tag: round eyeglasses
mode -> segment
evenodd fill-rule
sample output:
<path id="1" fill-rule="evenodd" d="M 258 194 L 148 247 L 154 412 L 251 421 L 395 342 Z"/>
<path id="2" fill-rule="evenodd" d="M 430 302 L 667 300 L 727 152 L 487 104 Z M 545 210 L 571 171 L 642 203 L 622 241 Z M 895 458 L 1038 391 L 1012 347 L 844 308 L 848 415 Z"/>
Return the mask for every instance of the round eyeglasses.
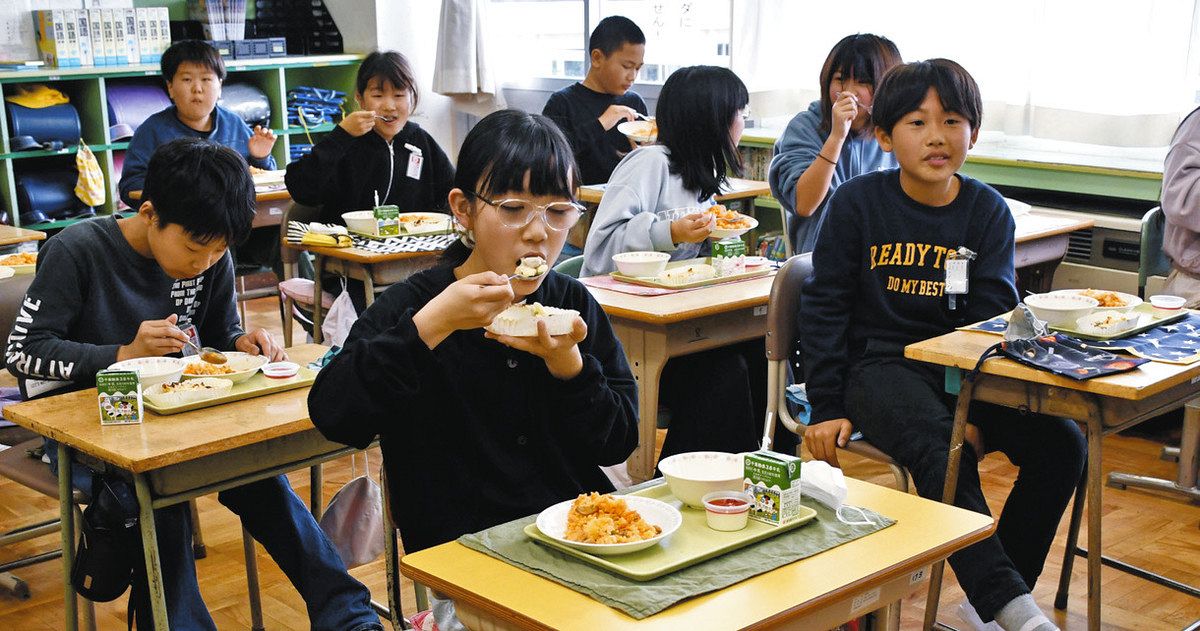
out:
<path id="1" fill-rule="evenodd" d="M 533 221 L 534 217 L 540 215 L 546 226 L 555 231 L 567 231 L 576 224 L 586 210 L 584 206 L 578 203 L 569 201 L 553 202 L 542 206 L 526 200 L 511 198 L 496 200 L 490 200 L 477 193 L 474 194 L 485 203 L 495 208 L 503 225 L 510 228 L 523 228 Z"/>

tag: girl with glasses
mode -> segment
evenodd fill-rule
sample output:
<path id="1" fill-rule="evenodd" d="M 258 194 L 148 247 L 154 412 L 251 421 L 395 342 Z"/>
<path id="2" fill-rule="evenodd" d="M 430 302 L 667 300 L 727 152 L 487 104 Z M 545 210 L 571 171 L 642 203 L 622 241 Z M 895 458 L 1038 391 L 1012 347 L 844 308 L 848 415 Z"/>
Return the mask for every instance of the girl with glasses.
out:
<path id="1" fill-rule="evenodd" d="M 664 84 L 656 106 L 657 144 L 641 147 L 628 154 L 614 170 L 587 237 L 582 276 L 606 274 L 614 269 L 613 254 L 630 251 L 670 251 L 673 261 L 707 255 L 712 216 L 699 210 L 711 206 L 727 172 L 742 173 L 737 144 L 744 129 L 743 115 L 750 101 L 744 83 L 729 69 L 712 66 L 692 66 L 675 71 Z M 732 452 L 756 450 L 766 405 L 766 375 L 765 348 L 759 340 L 673 358 L 667 363 L 660 378 L 660 401 L 670 411 L 670 424 L 660 458 L 684 452 L 710 450 Z M 775 433 L 787 444 L 775 444 L 780 452 L 796 445 L 794 435 L 784 431 Z"/>
<path id="2" fill-rule="evenodd" d="M 381 437 L 385 471 L 392 482 L 392 512 L 409 553 L 542 510 L 586 491 L 610 492 L 614 488 L 598 466 L 623 462 L 637 445 L 636 383 L 606 316 L 581 283 L 553 271 L 529 280 L 514 276 L 519 260 L 535 256 L 553 262 L 580 212 L 572 197 L 577 184 L 574 158 L 567 140 L 549 118 L 507 109 L 487 116 L 471 130 L 462 146 L 449 205 L 468 235 L 449 249 L 440 264 L 388 289 L 357 321 L 340 353 L 321 371 L 308 399 L 312 420 L 328 439 L 362 448 Z M 496 336 L 483 330 L 501 311 L 519 301 L 579 311 L 569 334 L 551 337 L 542 326 L 535 337 Z"/>

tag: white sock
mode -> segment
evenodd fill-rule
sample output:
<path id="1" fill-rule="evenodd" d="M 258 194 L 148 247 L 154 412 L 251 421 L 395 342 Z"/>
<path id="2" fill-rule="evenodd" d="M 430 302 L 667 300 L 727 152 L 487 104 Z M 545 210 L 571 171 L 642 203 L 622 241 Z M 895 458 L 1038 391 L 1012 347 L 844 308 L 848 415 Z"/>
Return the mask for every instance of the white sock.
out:
<path id="1" fill-rule="evenodd" d="M 1037 605 L 1031 594 L 1026 593 L 1008 602 L 995 615 L 996 622 L 1006 631 L 1060 631 L 1058 627 L 1046 617 Z"/>
<path id="2" fill-rule="evenodd" d="M 958 608 L 958 614 L 961 620 L 972 627 L 976 631 L 1002 631 L 1000 625 L 994 621 L 984 623 L 975 609 L 968 600 L 963 599 Z"/>

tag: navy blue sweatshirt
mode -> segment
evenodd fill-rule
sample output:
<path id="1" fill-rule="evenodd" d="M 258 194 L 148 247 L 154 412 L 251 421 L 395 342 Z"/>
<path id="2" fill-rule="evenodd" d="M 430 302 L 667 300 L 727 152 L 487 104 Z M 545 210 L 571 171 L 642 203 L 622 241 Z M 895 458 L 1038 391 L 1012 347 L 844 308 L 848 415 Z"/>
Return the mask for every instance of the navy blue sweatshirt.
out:
<path id="1" fill-rule="evenodd" d="M 615 126 L 606 131 L 598 119 L 611 104 L 627 106 L 642 114 L 647 114 L 647 108 L 641 96 L 631 90 L 620 96 L 596 92 L 577 82 L 552 94 L 544 107 L 542 114 L 552 119 L 564 133 L 572 146 L 579 167 L 582 184 L 598 184 L 607 182 L 616 166 L 633 148 L 628 139 Z"/>
<path id="2" fill-rule="evenodd" d="M 1014 280 L 1014 220 L 1001 194 L 982 182 L 958 174 L 961 190 L 952 203 L 941 207 L 926 206 L 911 199 L 900 187 L 898 168 L 861 175 L 841 185 L 831 199 L 813 253 L 814 275 L 804 284 L 799 326 L 808 396 L 813 406 L 813 422 L 846 417 L 844 402 L 845 379 L 850 366 L 872 357 L 901 357 L 905 346 L 1011 310 L 1018 300 Z M 969 266 L 969 293 L 957 296 L 957 308 L 950 311 L 944 289 L 946 253 L 963 246 L 979 255 Z"/>
<path id="3" fill-rule="evenodd" d="M 310 418 L 328 439 L 362 448 L 379 436 L 392 491 L 390 508 L 400 530 L 406 551 L 413 552 L 538 511 L 587 491 L 611 492 L 612 486 L 598 466 L 622 462 L 638 444 L 636 382 L 604 312 L 581 283 L 552 271 L 528 301 L 578 310 L 588 327 L 588 336 L 580 345 L 584 367 L 578 376 L 564 381 L 551 376 L 542 359 L 485 338 L 482 329 L 456 331 L 431 351 L 420 338 L 412 319 L 415 313 L 455 280 L 452 267 L 443 264 L 387 289 L 356 323 L 339 355 L 321 371 L 308 399 Z"/>

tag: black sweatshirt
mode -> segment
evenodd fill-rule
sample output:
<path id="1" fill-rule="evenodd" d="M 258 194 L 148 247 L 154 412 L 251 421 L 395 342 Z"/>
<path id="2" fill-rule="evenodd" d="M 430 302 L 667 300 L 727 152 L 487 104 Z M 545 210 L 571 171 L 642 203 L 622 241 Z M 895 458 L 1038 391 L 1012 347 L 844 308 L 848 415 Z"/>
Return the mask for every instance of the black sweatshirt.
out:
<path id="1" fill-rule="evenodd" d="M 629 91 L 619 96 L 596 92 L 578 82 L 552 94 L 543 109 L 543 114 L 551 118 L 560 128 L 569 140 L 579 166 L 583 184 L 597 184 L 607 182 L 620 159 L 633 149 L 629 141 L 615 126 L 606 131 L 598 120 L 601 114 L 612 104 L 627 106 L 644 115 L 648 112 L 644 101 L 637 93 Z"/>
<path id="2" fill-rule="evenodd" d="M 391 509 L 407 550 L 413 552 L 538 511 L 584 492 L 613 490 L 599 466 L 622 462 L 638 444 L 636 383 L 606 316 L 582 284 L 552 271 L 528 302 L 579 310 L 589 332 L 580 347 L 584 362 L 582 373 L 564 382 L 550 375 L 542 359 L 484 338 L 482 329 L 455 332 L 431 351 L 419 337 L 412 316 L 455 280 L 452 267 L 446 264 L 415 275 L 384 292 L 354 326 L 340 354 L 321 371 L 308 399 L 310 417 L 327 439 L 363 448 L 379 435 L 391 492 Z"/>
<path id="3" fill-rule="evenodd" d="M 397 205 L 401 212 L 446 211 L 455 171 L 446 154 L 429 134 L 410 120 L 392 140 L 391 146 L 373 131 L 355 138 L 339 126 L 314 145 L 311 152 L 288 165 L 285 182 L 291 197 L 300 204 L 321 207 L 320 222 L 343 224 L 341 214 L 348 211 L 373 209 L 377 191 L 380 203 Z M 407 144 L 419 149 L 423 159 L 419 179 L 407 177 L 411 151 Z"/>
<path id="4" fill-rule="evenodd" d="M 170 279 L 154 259 L 141 256 L 129 243 L 112 216 L 72 224 L 47 241 L 39 252 L 37 274 L 29 288 L 7 343 L 6 356 L 7 369 L 20 379 L 23 394 L 30 398 L 52 391 L 94 386 L 96 372 L 115 362 L 119 346 L 132 342 L 142 321 L 163 319 L 175 312 L 180 328 L 190 323 L 197 327 L 201 343 L 225 350 L 232 350 L 237 337 L 243 334 L 236 309 L 231 258 L 228 253 L 198 277 L 182 280 Z"/>
<path id="5" fill-rule="evenodd" d="M 1003 198 L 991 186 L 958 174 L 962 186 L 956 198 L 944 207 L 930 207 L 914 201 L 901 189 L 898 168 L 861 175 L 842 184 L 831 198 L 813 252 L 813 275 L 803 287 L 799 326 L 808 397 L 813 406 L 813 422 L 846 417 L 844 402 L 845 379 L 850 366 L 867 357 L 901 357 L 905 346 L 1011 310 L 1018 300 L 1014 282 L 1014 220 Z M 950 310 L 944 290 L 946 252 L 962 246 L 974 251 L 979 257 L 969 264 L 969 294 L 956 296 L 956 310 Z"/>

